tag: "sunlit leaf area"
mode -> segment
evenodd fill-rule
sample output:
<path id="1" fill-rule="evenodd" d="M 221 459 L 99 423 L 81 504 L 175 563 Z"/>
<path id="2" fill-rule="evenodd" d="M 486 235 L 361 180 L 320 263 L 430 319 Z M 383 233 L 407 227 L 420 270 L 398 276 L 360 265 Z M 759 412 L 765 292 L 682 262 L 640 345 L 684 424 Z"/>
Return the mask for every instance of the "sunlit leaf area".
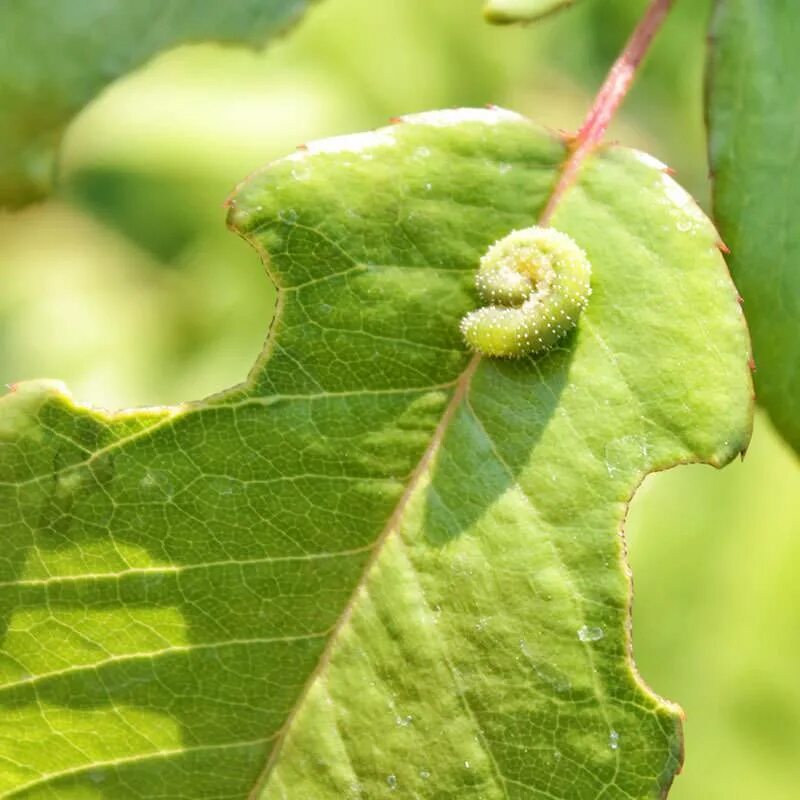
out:
<path id="1" fill-rule="evenodd" d="M 574 130 L 644 5 L 640 0 L 594 0 L 524 28 L 487 26 L 480 0 L 406 0 L 398 4 L 366 0 L 326 0 L 313 8 L 292 33 L 261 51 L 209 44 L 185 46 L 157 57 L 142 69 L 114 83 L 80 114 L 68 131 L 58 162 L 56 189 L 49 201 L 0 215 L 0 379 L 5 384 L 42 377 L 64 380 L 76 400 L 109 409 L 171 404 L 212 395 L 243 380 L 262 348 L 276 298 L 256 253 L 226 227 L 226 199 L 249 174 L 311 140 L 384 126 L 392 117 L 437 108 L 495 105 L 510 108 L 557 131 Z M 625 531 L 634 584 L 634 656 L 640 672 L 655 692 L 680 704 L 685 711 L 686 763 L 669 796 L 675 800 L 796 800 L 800 776 L 800 686 L 795 678 L 800 657 L 800 586 L 795 575 L 800 558 L 800 473 L 796 456 L 779 440 L 765 416 L 758 411 L 753 439 L 745 458 L 721 471 L 705 466 L 683 466 L 647 477 L 631 505 Z M 608 138 L 647 151 L 674 169 L 678 181 L 708 209 L 710 196 L 702 105 L 705 34 L 711 1 L 678 2 Z"/>

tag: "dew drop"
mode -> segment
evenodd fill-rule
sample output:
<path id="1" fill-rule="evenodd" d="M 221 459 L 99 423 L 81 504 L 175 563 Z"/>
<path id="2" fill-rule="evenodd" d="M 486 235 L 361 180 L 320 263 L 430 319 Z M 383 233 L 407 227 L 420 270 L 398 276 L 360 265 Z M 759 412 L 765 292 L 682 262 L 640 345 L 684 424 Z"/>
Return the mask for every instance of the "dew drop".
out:
<path id="1" fill-rule="evenodd" d="M 427 780 L 430 776 L 430 772 L 427 770 L 422 769 L 419 773 L 419 775 L 423 780 Z"/>
<path id="2" fill-rule="evenodd" d="M 225 478 L 214 478 L 209 483 L 209 489 L 222 496 L 228 496 L 233 494 L 238 490 L 234 482 Z"/>
<path id="3" fill-rule="evenodd" d="M 147 490 L 159 491 L 167 500 L 171 500 L 174 494 L 174 487 L 167 472 L 160 471 L 152 471 L 148 470 L 140 481 L 141 487 Z"/>
<path id="4" fill-rule="evenodd" d="M 397 777 L 393 774 L 389 774 L 386 779 L 387 784 L 390 790 L 394 791 L 397 787 Z"/>
<path id="5" fill-rule="evenodd" d="M 613 750 L 617 750 L 619 746 L 619 734 L 616 730 L 612 729 L 609 735 L 609 747 Z"/>
<path id="6" fill-rule="evenodd" d="M 158 482 L 154 475 L 148 471 L 142 478 L 140 482 L 141 487 L 146 488 L 152 488 L 157 486 Z"/>
<path id="7" fill-rule="evenodd" d="M 594 642 L 604 638 L 604 632 L 602 628 L 598 627 L 592 627 L 584 625 L 577 632 L 578 639 L 583 642 Z"/>
<path id="8" fill-rule="evenodd" d="M 78 491 L 82 482 L 83 478 L 82 474 L 77 471 L 73 471 L 61 475 L 57 478 L 56 487 L 56 492 L 59 497 L 65 497 L 73 494 Z"/>

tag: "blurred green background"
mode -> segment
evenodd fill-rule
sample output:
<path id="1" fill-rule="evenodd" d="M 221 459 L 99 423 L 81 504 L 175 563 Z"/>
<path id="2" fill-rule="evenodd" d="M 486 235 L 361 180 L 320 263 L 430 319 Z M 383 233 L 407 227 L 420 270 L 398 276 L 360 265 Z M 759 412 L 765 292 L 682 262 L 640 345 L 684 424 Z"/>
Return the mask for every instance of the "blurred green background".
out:
<path id="1" fill-rule="evenodd" d="M 492 28 L 481 21 L 479 0 L 324 0 L 291 35 L 261 53 L 203 45 L 173 51 L 111 88 L 71 126 L 62 155 L 60 189 L 52 201 L 0 220 L 0 382 L 51 376 L 65 379 L 78 400 L 112 408 L 196 399 L 242 380 L 258 353 L 272 313 L 274 295 L 251 249 L 224 228 L 223 200 L 241 177 L 306 140 L 381 126 L 390 116 L 432 108 L 493 103 L 513 108 L 554 128 L 576 129 L 601 80 L 645 5 L 639 0 L 593 0 L 528 28 Z M 686 766 L 670 796 L 673 800 L 795 800 L 800 794 L 800 585 L 800 468 L 761 416 L 747 458 L 721 472 L 696 465 L 649 477 L 635 499 L 626 529 L 635 581 L 635 655 L 640 671 L 655 690 L 686 709 Z M 702 109 L 702 75 L 710 0 L 679 1 L 609 136 L 647 150 L 676 169 L 678 179 L 707 206 L 708 188 Z"/>

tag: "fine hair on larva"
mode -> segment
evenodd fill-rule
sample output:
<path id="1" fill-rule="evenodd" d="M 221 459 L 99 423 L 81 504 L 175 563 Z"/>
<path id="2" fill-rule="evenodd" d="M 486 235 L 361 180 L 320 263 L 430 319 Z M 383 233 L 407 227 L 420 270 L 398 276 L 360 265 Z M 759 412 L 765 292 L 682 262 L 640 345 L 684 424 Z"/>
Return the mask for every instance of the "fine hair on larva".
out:
<path id="1" fill-rule="evenodd" d="M 469 347 L 483 355 L 510 358 L 536 354 L 549 349 L 576 325 L 580 314 L 587 306 L 591 292 L 591 266 L 585 253 L 570 236 L 556 229 L 535 226 L 513 231 L 493 244 L 481 259 L 475 282 L 478 293 L 486 305 L 465 315 L 461 322 L 461 331 Z"/>

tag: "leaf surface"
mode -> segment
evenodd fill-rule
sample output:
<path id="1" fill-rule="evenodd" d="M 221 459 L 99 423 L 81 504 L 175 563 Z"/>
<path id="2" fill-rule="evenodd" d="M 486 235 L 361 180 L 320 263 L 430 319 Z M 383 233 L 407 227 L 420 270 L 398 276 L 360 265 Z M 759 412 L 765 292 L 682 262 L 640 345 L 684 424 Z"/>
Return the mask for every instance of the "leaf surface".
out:
<path id="1" fill-rule="evenodd" d="M 565 143 L 523 118 L 498 109 L 419 114 L 385 130 L 320 142 L 249 177 L 232 198 L 229 223 L 261 252 L 278 292 L 278 309 L 263 353 L 246 384 L 184 407 L 109 415 L 80 407 L 54 384 L 23 384 L 0 403 L 1 652 L 0 663 L 0 797 L 39 798 L 501 798 L 652 798 L 664 795 L 681 759 L 680 712 L 642 685 L 631 662 L 629 634 L 630 585 L 620 533 L 630 495 L 648 472 L 691 460 L 723 465 L 747 445 L 750 421 L 749 347 L 742 317 L 709 221 L 655 160 L 634 151 L 609 147 L 590 157 L 551 221 L 585 249 L 593 265 L 593 296 L 574 333 L 541 358 L 512 361 L 475 359 L 463 349 L 458 320 L 476 304 L 473 281 L 479 258 L 494 240 L 539 218 L 565 159 Z"/>
<path id="2" fill-rule="evenodd" d="M 158 53 L 182 44 L 209 40 L 258 46 L 282 31 L 310 5 L 310 0 L 227 0 L 223 3 L 210 0 L 81 0 L 16 0 L 0 4 L 0 206 L 21 206 L 46 196 L 51 189 L 57 147 L 70 120 L 111 82 L 145 63 Z"/>
<path id="3" fill-rule="evenodd" d="M 731 251 L 729 261 L 733 277 L 742 295 L 753 342 L 757 396 L 788 443 L 800 452 L 800 228 L 795 213 L 800 204 L 800 84 L 793 76 L 800 74 L 800 5 L 786 0 L 769 3 L 750 3 L 745 0 L 722 0 L 718 5 L 713 26 L 708 81 L 709 150 L 714 184 L 714 213 L 724 239 Z"/>
<path id="4" fill-rule="evenodd" d="M 533 21 L 574 4 L 577 0 L 487 0 L 484 7 L 484 15 L 488 21 L 497 24 L 509 24 L 519 22 Z"/>

